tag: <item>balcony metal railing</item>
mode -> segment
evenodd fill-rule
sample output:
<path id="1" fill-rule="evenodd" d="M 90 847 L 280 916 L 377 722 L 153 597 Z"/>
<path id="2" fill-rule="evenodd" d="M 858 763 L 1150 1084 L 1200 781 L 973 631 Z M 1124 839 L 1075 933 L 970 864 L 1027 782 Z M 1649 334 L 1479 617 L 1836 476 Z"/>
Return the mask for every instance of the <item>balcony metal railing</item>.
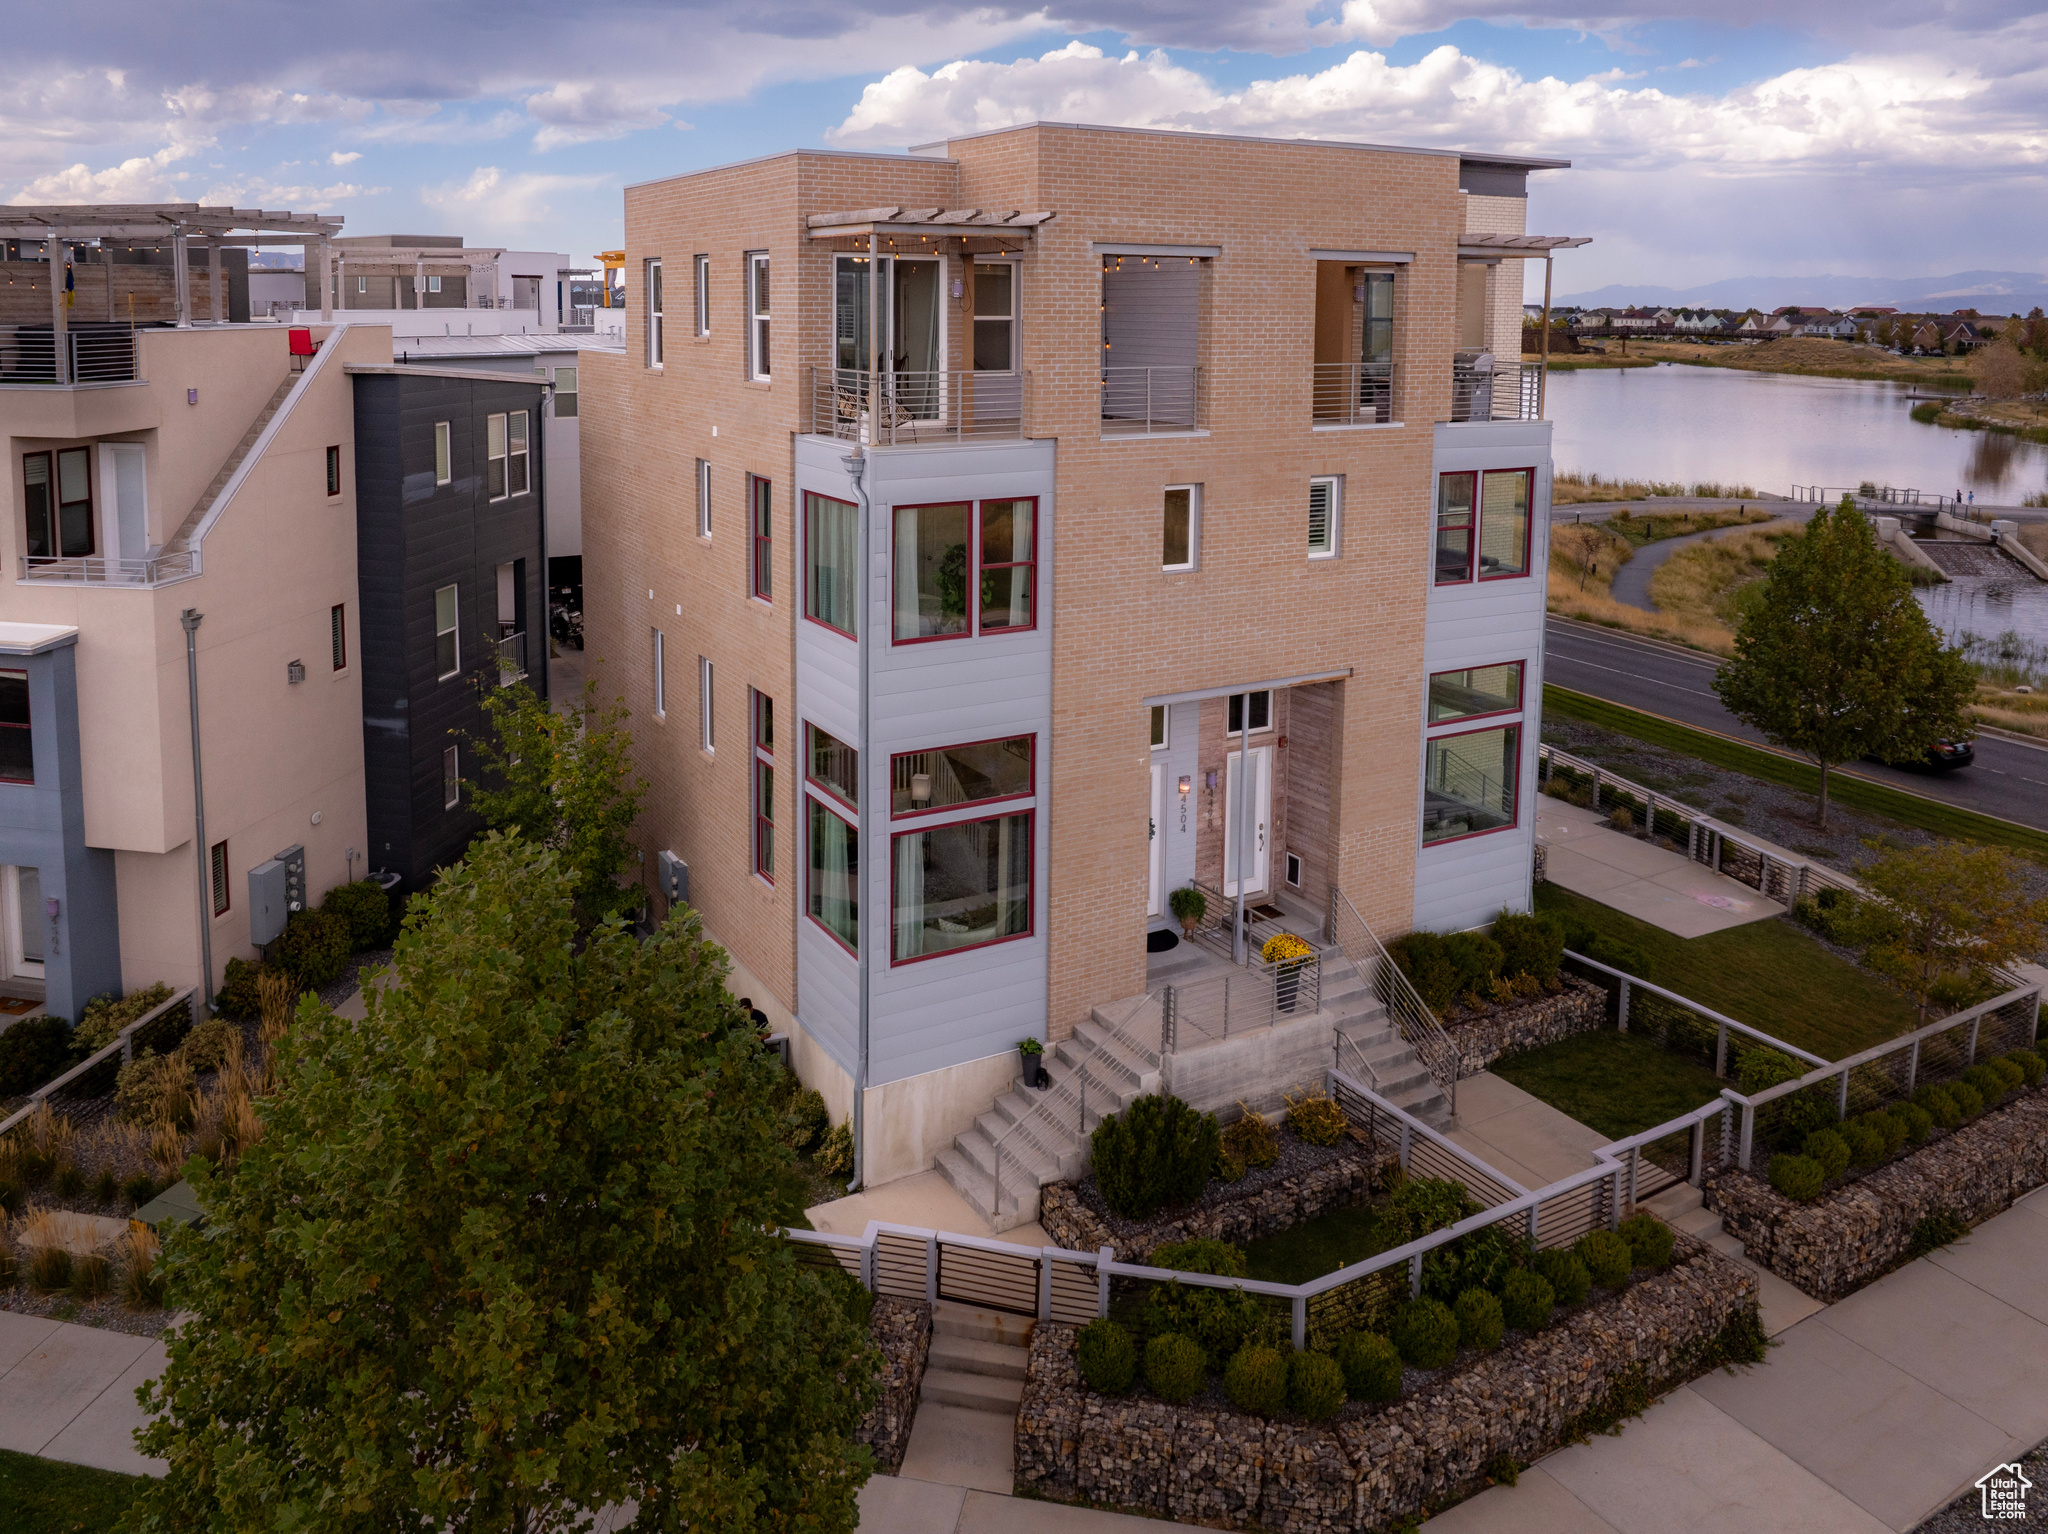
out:
<path id="1" fill-rule="evenodd" d="M 1541 363 L 1504 363 L 1492 360 L 1487 354 L 1462 354 L 1453 360 L 1451 422 L 1540 420 L 1543 370 Z"/>
<path id="2" fill-rule="evenodd" d="M 1103 436 L 1194 432 L 1205 428 L 1202 392 L 1202 369 L 1198 366 L 1169 367 L 1104 367 L 1101 371 L 1102 404 L 1101 419 Z"/>
<path id="3" fill-rule="evenodd" d="M 813 367 L 811 388 L 812 432 L 841 440 L 881 446 L 906 446 L 951 443 L 967 439 L 1021 440 L 1024 436 L 1029 374 L 1024 372 L 995 373 L 966 370 L 873 373 L 856 369 Z"/>
<path id="4" fill-rule="evenodd" d="M 1400 419 L 1396 406 L 1396 366 L 1393 362 L 1369 363 L 1313 364 L 1312 421 L 1315 425 L 1357 425 L 1390 424 Z"/>
<path id="5" fill-rule="evenodd" d="M 29 556 L 25 561 L 22 579 L 35 582 L 107 585 L 152 586 L 196 575 L 194 554 L 188 550 L 141 558 Z"/>
<path id="6" fill-rule="evenodd" d="M 66 331 L 63 357 L 66 365 L 60 377 L 55 333 L 49 326 L 0 326 L 0 384 L 31 384 L 106 383 L 135 381 L 138 376 L 138 349 L 134 332 L 126 328 L 98 328 Z"/>
<path id="7" fill-rule="evenodd" d="M 498 665 L 500 686 L 508 686 L 528 676 L 527 659 L 527 635 L 523 630 L 502 636 L 498 642 Z"/>

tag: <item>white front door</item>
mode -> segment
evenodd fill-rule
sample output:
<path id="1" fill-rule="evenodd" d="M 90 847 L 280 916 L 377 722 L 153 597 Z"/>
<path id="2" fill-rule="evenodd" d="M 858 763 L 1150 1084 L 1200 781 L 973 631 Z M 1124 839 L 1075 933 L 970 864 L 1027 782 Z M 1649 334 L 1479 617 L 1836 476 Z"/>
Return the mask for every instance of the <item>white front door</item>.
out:
<path id="1" fill-rule="evenodd" d="M 1250 753 L 1253 787 L 1250 816 L 1240 828 L 1239 810 L 1241 790 L 1240 753 L 1233 751 L 1228 756 L 1228 783 L 1224 827 L 1224 895 L 1234 898 L 1238 893 L 1239 844 L 1241 840 L 1247 861 L 1246 894 L 1265 891 L 1268 887 L 1270 838 L 1272 746 L 1251 749 Z"/>
<path id="2" fill-rule="evenodd" d="M 1164 843 L 1162 819 L 1162 799 L 1163 769 L 1156 761 L 1150 769 L 1149 872 L 1147 915 L 1154 918 L 1161 913 L 1163 899 L 1163 859 Z"/>
<path id="3" fill-rule="evenodd" d="M 43 905 L 39 884 L 39 869 L 8 866 L 0 870 L 0 903 L 4 903 L 4 953 L 7 975 L 40 980 L 44 978 Z"/>

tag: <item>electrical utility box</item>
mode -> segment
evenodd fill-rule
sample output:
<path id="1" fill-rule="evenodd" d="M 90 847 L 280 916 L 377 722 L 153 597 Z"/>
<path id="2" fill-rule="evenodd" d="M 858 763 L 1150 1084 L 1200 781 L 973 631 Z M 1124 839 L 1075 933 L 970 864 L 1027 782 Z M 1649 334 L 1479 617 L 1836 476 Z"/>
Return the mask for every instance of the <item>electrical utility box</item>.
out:
<path id="1" fill-rule="evenodd" d="M 262 948 L 282 935 L 288 919 L 286 865 L 273 858 L 250 869 L 247 876 L 250 908 L 250 942 Z"/>
<path id="2" fill-rule="evenodd" d="M 690 895 L 688 865 L 673 852 L 664 850 L 657 854 L 657 878 L 660 890 L 671 905 L 688 904 Z"/>
<path id="3" fill-rule="evenodd" d="M 308 909 L 305 850 L 303 845 L 295 845 L 273 854 L 273 860 L 283 865 L 286 871 L 286 906 L 288 914 L 295 915 Z"/>

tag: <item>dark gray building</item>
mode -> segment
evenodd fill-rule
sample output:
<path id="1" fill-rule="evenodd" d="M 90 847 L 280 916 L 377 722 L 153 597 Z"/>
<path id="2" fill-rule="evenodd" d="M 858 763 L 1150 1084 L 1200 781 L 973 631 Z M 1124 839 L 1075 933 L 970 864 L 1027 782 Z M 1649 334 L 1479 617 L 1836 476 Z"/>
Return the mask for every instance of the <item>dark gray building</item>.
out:
<path id="1" fill-rule="evenodd" d="M 548 385 L 538 377 L 415 367 L 350 367 L 354 385 L 359 590 L 367 815 L 370 865 L 399 875 L 405 890 L 419 889 L 464 849 L 481 826 L 462 781 L 475 775 L 473 744 L 485 731 L 484 690 L 523 676 L 544 698 L 548 693 L 542 408 Z"/>

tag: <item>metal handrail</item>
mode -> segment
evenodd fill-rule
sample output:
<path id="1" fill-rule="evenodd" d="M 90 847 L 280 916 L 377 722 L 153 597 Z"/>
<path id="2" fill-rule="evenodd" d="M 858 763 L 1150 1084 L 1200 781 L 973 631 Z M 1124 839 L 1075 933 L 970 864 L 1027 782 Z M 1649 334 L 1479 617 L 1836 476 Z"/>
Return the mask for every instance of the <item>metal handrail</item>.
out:
<path id="1" fill-rule="evenodd" d="M 1540 420 L 1543 364 L 1494 361 L 1489 365 L 1476 360 L 1454 359 L 1452 365 L 1452 395 L 1450 421 L 1454 423 L 1495 420 Z"/>
<path id="2" fill-rule="evenodd" d="M 810 432 L 846 441 L 889 446 L 910 446 L 952 443 L 965 439 L 1022 440 L 1025 433 L 1029 373 L 952 370 L 914 372 L 812 367 Z"/>
<path id="3" fill-rule="evenodd" d="M 1718 1030 L 1716 1075 L 1725 1075 L 1726 1039 L 1730 1030 L 1739 1033 L 1758 1043 L 1814 1065 L 1832 1067 L 1832 1062 L 1671 991 L 1623 971 L 1567 949 L 1563 957 L 1577 964 L 1612 977 L 1621 982 L 1618 1003 L 1619 1031 L 1626 1032 L 1630 1013 L 1630 995 L 1632 990 L 1641 990 L 1683 1007 L 1716 1025 Z"/>
<path id="4" fill-rule="evenodd" d="M 1195 432 L 1204 429 L 1201 392 L 1202 368 L 1198 365 L 1164 367 L 1104 366 L 1101 370 L 1101 427 L 1104 435 L 1136 435 Z"/>
<path id="5" fill-rule="evenodd" d="M 1461 1067 L 1461 1055 L 1444 1027 L 1347 896 L 1333 884 L 1331 891 L 1330 938 L 1375 988 L 1401 1038 L 1413 1049 L 1447 1097 L 1452 1115 L 1456 1115 L 1456 1089 Z M 1357 945 L 1347 942 L 1341 928 L 1340 913 L 1346 913 L 1364 939 Z"/>
<path id="6" fill-rule="evenodd" d="M 1395 362 L 1316 363 L 1312 365 L 1311 419 L 1316 426 L 1390 424 L 1398 421 L 1396 390 L 1398 378 Z"/>
<path id="7" fill-rule="evenodd" d="M 27 556 L 21 577 L 24 581 L 149 586 L 184 579 L 196 574 L 191 551 L 180 551 L 136 559 L 91 557 Z"/>
<path id="8" fill-rule="evenodd" d="M 180 1006 L 196 1013 L 197 988 L 188 986 L 120 1030 L 114 1039 L 79 1063 L 31 1092 L 27 1103 L 14 1113 L 0 1120 L 0 1135 L 32 1115 L 37 1106 L 54 1093 L 119 1053 L 125 1065 L 133 1060 L 133 1039 L 140 1031 Z"/>
<path id="9" fill-rule="evenodd" d="M 1249 986 L 1254 996 L 1248 1017 L 1244 1007 L 1237 1008 L 1238 1033 L 1277 1025 L 1285 1018 L 1320 1015 L 1322 962 L 1319 952 L 1306 957 L 1269 963 L 1256 958 L 1230 972 L 1166 987 L 1171 996 L 1172 1040 L 1167 1052 L 1179 1053 L 1181 1026 L 1190 1022 L 1202 1033 L 1228 1040 L 1232 1033 L 1231 985 Z M 1213 1035 L 1200 1019 L 1205 1015 L 1214 1018 L 1213 996 L 1221 992 L 1221 1035 Z M 1292 1003 L 1282 1006 L 1281 993 L 1284 984 L 1291 980 L 1293 986 Z M 1196 1004 L 1191 1013 L 1190 998 Z"/>

